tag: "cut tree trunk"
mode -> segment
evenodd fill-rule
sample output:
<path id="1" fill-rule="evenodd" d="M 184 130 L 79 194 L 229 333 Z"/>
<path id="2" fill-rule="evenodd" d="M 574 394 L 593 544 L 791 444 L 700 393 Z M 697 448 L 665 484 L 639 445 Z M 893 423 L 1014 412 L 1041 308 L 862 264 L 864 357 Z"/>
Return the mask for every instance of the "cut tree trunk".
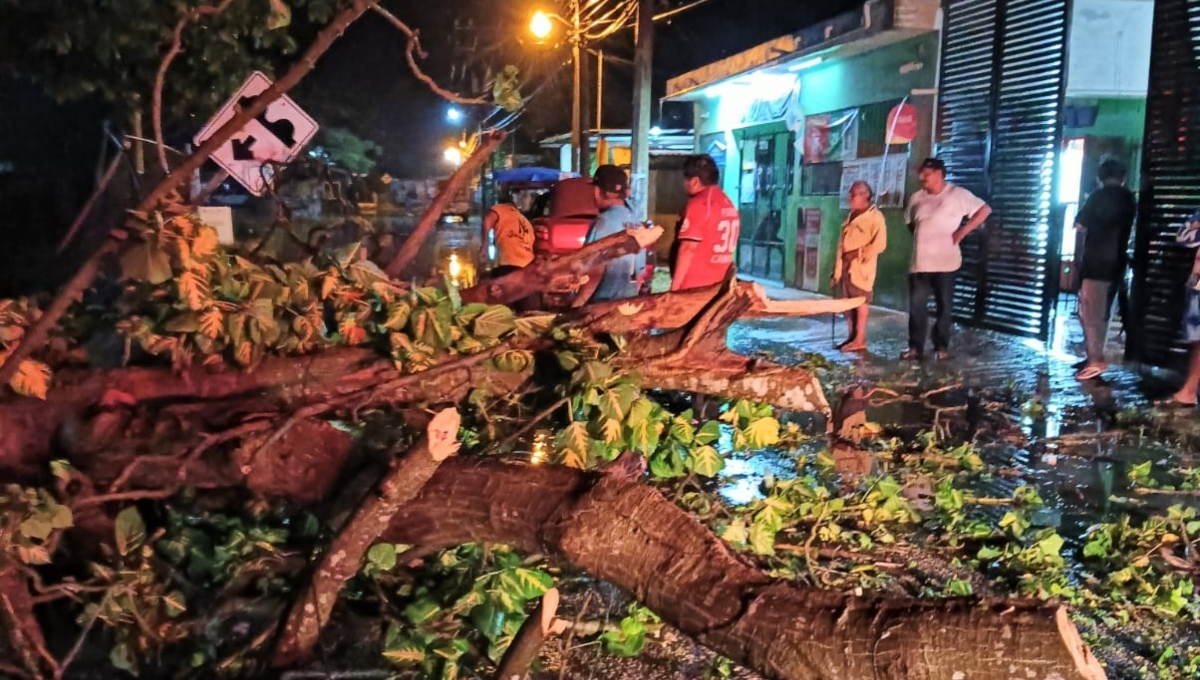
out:
<path id="1" fill-rule="evenodd" d="M 1106 675 L 1088 651 L 1060 605 L 1038 601 L 965 599 L 924 600 L 844 593 L 800 586 L 771 578 L 650 487 L 610 476 L 584 473 L 560 467 L 533 467 L 492 460 L 475 461 L 455 460 L 442 465 L 417 498 L 398 512 L 384 540 L 414 544 L 426 550 L 476 542 L 504 543 L 525 551 L 557 555 L 576 567 L 626 590 L 668 622 L 708 647 L 770 678 L 785 680 L 949 680 L 955 678 L 982 680 L 1102 680 Z"/>
<path id="2" fill-rule="evenodd" d="M 391 466 L 374 494 L 370 494 L 326 550 L 307 585 L 293 604 L 274 652 L 272 663 L 277 667 L 288 667 L 309 657 L 344 585 L 359 571 L 369 548 L 378 540 L 402 505 L 412 500 L 444 461 L 458 450 L 460 442 L 456 441 L 461 418 L 455 409 L 444 409 L 431 420 L 424 435 L 411 450 L 401 457 L 393 459 Z"/>

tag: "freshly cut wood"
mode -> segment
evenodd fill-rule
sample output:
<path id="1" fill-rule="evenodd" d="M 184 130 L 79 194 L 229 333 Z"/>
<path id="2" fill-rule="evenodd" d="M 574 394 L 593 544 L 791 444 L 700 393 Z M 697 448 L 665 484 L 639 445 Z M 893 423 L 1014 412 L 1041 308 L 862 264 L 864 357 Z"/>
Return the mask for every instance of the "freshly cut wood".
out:
<path id="1" fill-rule="evenodd" d="M 1061 605 L 1041 601 L 968 598 L 929 600 L 854 594 L 800 586 L 768 576 L 652 488 L 618 478 L 557 467 L 516 465 L 495 460 L 470 461 L 452 460 L 442 466 L 413 502 L 400 509 L 384 539 L 412 544 L 427 550 L 474 542 L 505 543 L 526 551 L 557 555 L 574 566 L 625 589 L 666 621 L 710 648 L 770 678 L 782 680 L 944 680 L 959 679 L 1103 680 L 1104 671 L 1082 642 Z"/>
<path id="2" fill-rule="evenodd" d="M 394 459 L 374 494 L 368 494 L 366 502 L 360 506 L 324 553 L 309 582 L 294 601 L 273 655 L 272 663 L 277 667 L 287 667 L 309 657 L 344 585 L 358 572 L 369 548 L 378 540 L 402 505 L 413 499 L 442 463 L 459 449 L 457 437 L 460 421 L 459 413 L 453 408 L 440 411 L 428 425 L 425 434 L 407 454 Z"/>
<path id="3" fill-rule="evenodd" d="M 632 229 L 600 239 L 566 255 L 536 259 L 528 266 L 504 276 L 480 283 L 459 293 L 465 303 L 508 304 L 545 290 L 551 282 L 563 277 L 579 278 L 613 258 L 635 254 L 648 247 L 660 238 L 663 232 L 661 226 L 647 229 Z"/>

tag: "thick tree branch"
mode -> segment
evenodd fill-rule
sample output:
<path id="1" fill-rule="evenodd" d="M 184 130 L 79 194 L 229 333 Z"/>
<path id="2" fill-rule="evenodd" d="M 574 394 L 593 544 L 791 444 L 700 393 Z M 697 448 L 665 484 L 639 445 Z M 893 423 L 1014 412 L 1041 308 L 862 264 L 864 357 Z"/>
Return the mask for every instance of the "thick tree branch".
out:
<path id="1" fill-rule="evenodd" d="M 424 242 L 434 230 L 453 197 L 462 187 L 466 186 L 482 167 L 484 163 L 506 138 L 504 131 L 495 131 L 488 134 L 474 151 L 450 177 L 434 199 L 413 232 L 405 241 L 402 247 L 386 268 L 387 274 L 393 278 L 400 276 L 417 257 Z"/>
<path id="2" fill-rule="evenodd" d="M 496 279 L 484 282 L 460 292 L 462 300 L 467 303 L 484 302 L 491 304 L 508 304 L 545 289 L 549 283 L 560 277 L 578 278 L 616 257 L 635 254 L 653 244 L 663 233 L 661 226 L 648 229 L 633 229 L 609 236 L 589 244 L 569 254 L 558 257 L 539 258 L 527 267 Z"/>
<path id="3" fill-rule="evenodd" d="M 263 112 L 273 102 L 300 82 L 312 69 L 318 60 L 352 23 L 366 11 L 370 4 L 369 0 L 355 0 L 323 29 L 310 47 L 285 75 L 274 83 L 220 128 L 144 197 L 135 210 L 136 213 L 147 213 L 154 209 L 216 151 L 251 120 Z M 93 282 L 103 259 L 108 255 L 117 251 L 128 236 L 128 230 L 125 226 L 114 229 L 101 247 L 83 263 L 75 275 L 71 278 L 0 366 L 0 385 L 7 385 L 15 373 L 19 364 L 44 344 L 51 330 L 70 306 Z"/>
<path id="4" fill-rule="evenodd" d="M 292 666 L 310 655 L 344 585 L 357 573 L 368 550 L 381 536 L 401 506 L 413 499 L 442 463 L 459 449 L 457 435 L 461 418 L 455 409 L 446 409 L 437 414 L 428 425 L 426 433 L 406 455 L 396 458 L 374 494 L 370 494 L 325 552 L 307 587 L 302 590 L 293 604 L 274 652 L 272 664 L 278 667 Z"/>
<path id="5" fill-rule="evenodd" d="M 551 588 L 543 595 L 534 611 L 524 622 L 513 639 L 500 662 L 496 676 L 496 680 L 525 680 L 532 664 L 537 658 L 546 638 L 551 636 L 560 599 L 559 591 L 555 588 Z"/>
<path id="6" fill-rule="evenodd" d="M 448 460 L 414 501 L 399 511 L 384 538 L 429 548 L 449 547 L 468 542 L 506 543 L 525 551 L 558 555 L 575 566 L 628 591 L 666 621 L 712 649 L 770 678 L 789 680 L 832 678 L 847 680 L 966 678 L 1005 680 L 1012 677 L 1072 680 L 1100 680 L 1105 676 L 1059 605 L 1039 601 L 966 599 L 929 600 L 853 594 L 803 587 L 769 577 L 653 489 L 638 483 L 555 467 L 528 467 L 491 460 Z"/>

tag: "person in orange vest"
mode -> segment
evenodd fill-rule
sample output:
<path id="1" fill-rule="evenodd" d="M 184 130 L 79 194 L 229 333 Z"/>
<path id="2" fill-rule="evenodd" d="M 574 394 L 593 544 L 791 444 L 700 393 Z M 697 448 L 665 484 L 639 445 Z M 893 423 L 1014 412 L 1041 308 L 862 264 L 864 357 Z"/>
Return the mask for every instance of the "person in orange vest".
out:
<path id="1" fill-rule="evenodd" d="M 503 195 L 484 217 L 482 224 L 482 241 L 480 261 L 486 263 L 489 259 L 488 249 L 493 232 L 495 236 L 496 258 L 496 265 L 491 271 L 491 277 L 503 276 L 528 266 L 534 259 L 533 249 L 535 237 L 532 225 L 514 204 L 511 195 Z"/>

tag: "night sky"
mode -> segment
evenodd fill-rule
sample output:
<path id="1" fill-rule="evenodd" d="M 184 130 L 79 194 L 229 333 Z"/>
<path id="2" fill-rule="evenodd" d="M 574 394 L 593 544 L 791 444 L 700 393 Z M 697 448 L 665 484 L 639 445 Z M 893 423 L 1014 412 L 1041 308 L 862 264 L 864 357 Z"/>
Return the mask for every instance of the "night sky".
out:
<path id="1" fill-rule="evenodd" d="M 445 121 L 445 103 L 415 82 L 403 65 L 403 42 L 395 30 L 377 17 L 367 16 L 328 54 L 296 98 L 326 124 L 344 125 L 384 146 L 383 167 L 400 176 L 419 174 L 432 162 L 436 169 L 442 147 L 460 130 Z M 450 78 L 453 66 L 464 61 L 456 45 L 476 39 L 477 61 L 500 67 L 511 62 L 522 68 L 525 94 L 537 90 L 517 128 L 518 150 L 534 151 L 536 140 L 570 130 L 571 71 L 567 46 L 538 46 L 527 37 L 527 22 L 534 10 L 554 3 L 457 0 L 458 11 L 447 12 L 445 3 L 411 0 L 394 0 L 386 5 L 397 15 L 421 30 L 425 38 L 429 70 L 439 81 L 461 87 L 466 84 Z M 656 100 L 664 94 L 667 79 L 862 5 L 859 0 L 794 1 L 784 0 L 712 0 L 656 26 L 654 75 Z M 604 127 L 627 127 L 631 113 L 632 66 L 608 62 L 604 76 Z M 690 127 L 690 107 L 669 104 L 654 112 L 654 121 L 663 128 Z M 620 59 L 633 59 L 632 30 L 625 30 L 600 45 L 605 52 Z M 594 113 L 595 58 L 591 56 L 591 72 L 584 105 L 590 114 Z M 476 30 L 454 33 L 453 22 L 473 17 Z M 685 5 L 687 0 L 672 0 L 661 8 Z"/>
<path id="2" fill-rule="evenodd" d="M 0 235 L 0 295 L 12 295 L 71 272 L 71 258 L 48 256 L 94 187 L 101 123 L 110 115 L 103 105 L 87 100 L 59 106 L 42 94 L 38 85 L 5 74 L 0 50 Z M 449 170 L 442 160 L 441 150 L 462 132 L 445 120 L 447 104 L 415 79 L 404 65 L 404 37 L 382 18 L 369 12 L 330 50 L 292 96 L 324 126 L 340 126 L 383 146 L 379 169 L 398 177 L 424 177 Z M 478 94 L 488 77 L 487 69 L 513 64 L 522 70 L 523 94 L 537 93 L 516 123 L 511 150 L 536 153 L 538 139 L 570 131 L 571 57 L 566 45 L 536 45 L 528 33 L 528 19 L 537 8 L 554 9 L 555 0 L 383 0 L 384 7 L 419 30 L 430 57 L 422 63 L 437 81 L 466 94 Z M 712 0 L 655 27 L 655 99 L 663 95 L 667 79 L 856 7 L 862 0 Z M 608 64 L 605 70 L 604 127 L 627 127 L 631 114 L 632 64 Z M 668 104 L 655 112 L 654 122 L 664 128 L 690 127 L 690 107 Z M 623 30 L 599 46 L 608 54 L 627 61 L 633 58 L 633 30 Z M 172 125 L 168 132 L 167 144 L 182 146 L 196 132 L 187 125 Z M 593 112 L 594 68 L 585 89 L 585 110 Z M 659 11 L 687 4 L 690 0 L 659 0 Z"/>

